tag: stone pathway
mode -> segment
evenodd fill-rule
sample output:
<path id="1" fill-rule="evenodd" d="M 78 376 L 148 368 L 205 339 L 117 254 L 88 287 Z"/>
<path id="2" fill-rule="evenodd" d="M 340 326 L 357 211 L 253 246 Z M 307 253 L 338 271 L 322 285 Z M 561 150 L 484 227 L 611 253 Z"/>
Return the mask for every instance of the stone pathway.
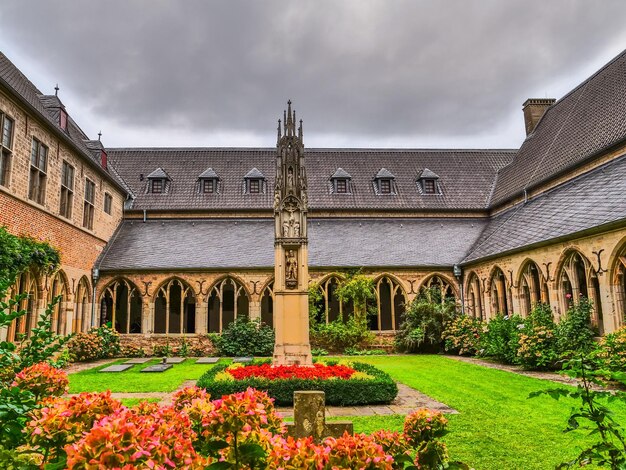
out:
<path id="1" fill-rule="evenodd" d="M 398 383 L 398 395 L 394 401 L 388 405 L 375 405 L 346 407 L 332 406 L 326 406 L 326 417 L 332 417 L 361 416 L 406 415 L 418 408 L 427 408 L 440 411 L 447 414 L 457 414 L 457 411 L 406 385 Z M 277 411 L 280 416 L 284 418 L 293 418 L 293 407 L 278 407 Z"/>

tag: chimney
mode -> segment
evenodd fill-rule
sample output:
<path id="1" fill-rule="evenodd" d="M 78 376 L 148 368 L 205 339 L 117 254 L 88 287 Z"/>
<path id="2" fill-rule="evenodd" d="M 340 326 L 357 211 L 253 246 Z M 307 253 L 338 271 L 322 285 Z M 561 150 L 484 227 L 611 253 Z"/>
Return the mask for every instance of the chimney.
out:
<path id="1" fill-rule="evenodd" d="M 530 98 L 525 101 L 523 105 L 524 121 L 525 119 L 526 136 L 530 135 L 534 130 L 537 124 L 548 108 L 556 102 L 556 99 L 548 98 Z"/>

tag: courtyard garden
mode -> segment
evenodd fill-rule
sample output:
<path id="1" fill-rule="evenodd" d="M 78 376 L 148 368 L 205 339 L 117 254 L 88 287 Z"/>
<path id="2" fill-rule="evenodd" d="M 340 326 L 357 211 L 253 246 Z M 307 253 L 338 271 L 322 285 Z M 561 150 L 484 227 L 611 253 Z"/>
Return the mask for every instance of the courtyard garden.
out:
<path id="1" fill-rule="evenodd" d="M 626 467 L 626 397 L 623 391 L 626 330 L 622 329 L 598 342 L 589 319 L 592 304 L 583 298 L 573 303 L 566 315 L 557 325 L 547 307 L 539 305 L 526 317 L 497 317 L 488 323 L 460 315 L 452 303 L 426 295 L 410 304 L 394 346 L 404 354 L 383 353 L 371 349 L 371 337 L 366 328 L 368 281 L 356 276 L 350 300 L 361 313 L 348 320 L 329 324 L 312 321 L 312 339 L 319 354 L 313 367 L 271 366 L 269 359 L 231 356 L 270 355 L 274 332 L 257 322 L 235 322 L 214 342 L 219 358 L 172 357 L 172 350 L 183 356 L 194 355 L 182 345 L 167 345 L 166 358 L 145 357 L 146 352 L 122 347 L 118 335 L 106 325 L 72 337 L 59 336 L 51 331 L 51 317 L 56 298 L 20 343 L 0 342 L 0 468 L 18 469 L 175 468 L 241 469 L 246 468 L 304 468 L 533 469 L 558 468 L 567 462 L 614 469 Z M 0 328 L 22 321 L 24 297 L 6 295 L 16 276 L 27 267 L 36 266 L 42 273 L 53 272 L 59 261 L 56 251 L 47 245 L 27 239 L 7 239 L 0 254 L 0 300 Z M 285 427 L 295 390 L 324 390 L 330 420 L 352 420 L 355 434 L 344 433 L 315 441 L 313 437 L 291 436 Z M 400 387 L 416 392 L 410 399 L 397 395 Z M 568 373 L 573 382 L 565 385 L 556 372 Z M 328 356 L 328 351 L 342 350 L 344 355 Z M 481 362 L 459 356 L 481 356 Z M 119 366 L 118 372 L 106 372 L 112 366 Z M 305 430 L 313 423 L 299 422 Z"/>

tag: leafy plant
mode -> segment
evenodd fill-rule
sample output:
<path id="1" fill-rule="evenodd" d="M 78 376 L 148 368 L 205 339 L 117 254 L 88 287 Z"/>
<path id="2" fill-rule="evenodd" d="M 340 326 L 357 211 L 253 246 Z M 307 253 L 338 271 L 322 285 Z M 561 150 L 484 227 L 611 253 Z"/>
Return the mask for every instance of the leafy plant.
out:
<path id="1" fill-rule="evenodd" d="M 518 342 L 518 363 L 527 369 L 550 369 L 555 368 L 560 357 L 557 346 L 558 339 L 556 326 L 554 322 L 550 306 L 546 304 L 536 304 L 524 322 L 524 326 L 521 330 Z"/>
<path id="2" fill-rule="evenodd" d="M 601 361 L 602 368 L 603 368 L 613 371 L 622 371 L 626 370 L 626 325 L 616 331 L 605 335 L 600 342 L 600 349 L 598 356 Z"/>
<path id="3" fill-rule="evenodd" d="M 518 315 L 506 316 L 498 315 L 490 320 L 487 326 L 487 330 L 484 336 L 483 348 L 481 355 L 494 358 L 505 363 L 514 364 L 518 362 L 518 358 L 517 354 L 519 346 L 519 340 L 521 331 L 525 326 L 523 318 Z"/>
<path id="4" fill-rule="evenodd" d="M 444 348 L 444 339 L 443 334 L 445 326 L 453 320 L 458 314 L 457 305 L 452 301 L 446 299 L 436 303 L 430 299 L 437 297 L 433 294 L 425 293 L 415 298 L 409 305 L 405 313 L 404 320 L 395 338 L 395 345 L 398 350 L 406 352 L 412 352 L 423 351 L 436 352 Z"/>
<path id="5" fill-rule="evenodd" d="M 311 342 L 314 347 L 321 348 L 334 352 L 341 352 L 348 348 L 365 348 L 374 341 L 375 336 L 369 329 L 366 318 L 360 318 L 350 317 L 345 321 L 338 319 L 327 324 L 323 323 L 311 326 L 310 333 Z"/>
<path id="6" fill-rule="evenodd" d="M 461 315 L 448 322 L 442 335 L 444 340 L 444 347 L 446 352 L 452 352 L 461 355 L 476 355 L 480 350 L 482 346 L 483 336 L 486 329 L 486 324 L 479 319 L 463 315 Z"/>
<path id="7" fill-rule="evenodd" d="M 584 297 L 580 297 L 578 301 L 573 301 L 566 313 L 564 318 L 561 319 L 557 327 L 557 346 L 561 355 L 565 357 L 576 355 L 581 352 L 588 352 L 594 349 L 596 345 L 594 338 L 596 334 L 591 326 L 591 317 L 593 310 L 593 305 L 591 301 Z"/>
<path id="8" fill-rule="evenodd" d="M 574 408 L 567 422 L 566 432 L 571 432 L 578 429 L 590 429 L 589 435 L 596 438 L 597 442 L 585 449 L 571 461 L 561 463 L 556 469 L 569 468 L 594 464 L 598 466 L 608 466 L 614 470 L 626 468 L 626 436 L 625 431 L 621 424 L 615 420 L 613 413 L 608 404 L 619 400 L 626 401 L 626 393 L 620 391 L 616 392 L 594 388 L 594 384 L 601 387 L 605 384 L 593 375 L 597 367 L 596 358 L 594 354 L 587 355 L 583 350 L 563 365 L 565 372 L 568 376 L 579 379 L 579 384 L 576 389 L 569 388 L 560 388 L 534 392 L 529 395 L 530 398 L 546 394 L 557 400 L 562 397 L 568 397 L 578 400 L 581 406 Z M 626 383 L 626 374 L 622 373 L 612 376 Z"/>
<path id="9" fill-rule="evenodd" d="M 372 279 L 364 275 L 358 273 L 349 276 L 340 281 L 336 291 L 335 292 L 338 299 L 342 302 L 347 303 L 352 302 L 354 309 L 354 317 L 357 319 L 366 319 L 367 315 L 367 301 L 375 298 L 375 292 L 374 283 Z"/>
<path id="10" fill-rule="evenodd" d="M 238 318 L 226 327 L 221 334 L 213 334 L 209 336 L 221 356 L 272 356 L 275 341 L 274 330 L 269 326 L 256 319 L 250 320 L 247 318 Z"/>

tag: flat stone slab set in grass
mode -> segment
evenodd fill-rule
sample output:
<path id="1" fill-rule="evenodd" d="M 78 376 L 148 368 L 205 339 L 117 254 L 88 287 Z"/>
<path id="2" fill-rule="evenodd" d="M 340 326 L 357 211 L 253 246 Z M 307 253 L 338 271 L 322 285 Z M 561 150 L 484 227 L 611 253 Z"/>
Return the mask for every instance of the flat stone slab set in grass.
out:
<path id="1" fill-rule="evenodd" d="M 141 372 L 152 373 L 156 373 L 163 372 L 173 367 L 173 365 L 171 364 L 164 363 L 161 363 L 157 364 L 151 365 L 141 370 Z"/>
<path id="2" fill-rule="evenodd" d="M 133 364 L 115 364 L 117 365 L 112 365 L 102 369 L 98 371 L 100 372 L 109 373 L 117 373 L 125 371 L 133 367 Z"/>
<path id="3" fill-rule="evenodd" d="M 200 358 L 194 363 L 197 364 L 216 364 L 219 360 L 221 358 L 215 357 L 202 357 L 204 358 Z"/>
<path id="4" fill-rule="evenodd" d="M 148 362 L 152 359 L 150 358 L 133 358 L 128 360 L 123 364 L 143 364 Z"/>

